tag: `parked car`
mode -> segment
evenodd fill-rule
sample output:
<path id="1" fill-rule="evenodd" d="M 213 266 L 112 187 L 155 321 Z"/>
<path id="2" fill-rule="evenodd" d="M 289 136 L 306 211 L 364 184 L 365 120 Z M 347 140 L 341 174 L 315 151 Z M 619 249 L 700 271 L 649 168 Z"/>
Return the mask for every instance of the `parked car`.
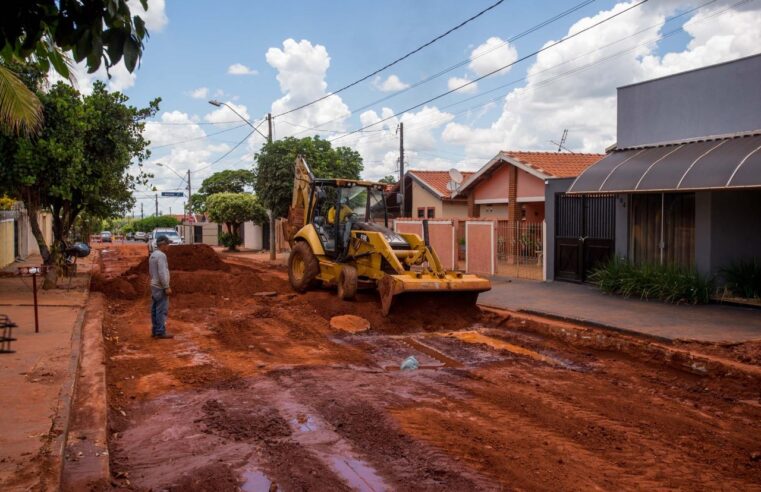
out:
<path id="1" fill-rule="evenodd" d="M 112 241 L 112 233 L 109 231 L 105 231 L 101 232 L 101 242 L 106 243 L 111 243 Z"/>
<path id="2" fill-rule="evenodd" d="M 134 239 L 138 241 L 142 241 L 147 242 L 149 238 L 148 233 L 141 231 L 137 231 L 134 235 Z"/>
<path id="3" fill-rule="evenodd" d="M 129 240 L 134 240 L 134 233 L 132 232 L 128 232 L 126 235 L 126 239 Z"/>
<path id="4" fill-rule="evenodd" d="M 156 248 L 156 239 L 160 236 L 167 236 L 170 241 L 170 246 L 183 244 L 182 238 L 177 231 L 171 228 L 157 228 L 152 231 L 151 235 L 151 239 L 149 242 L 149 250 L 152 251 Z"/>

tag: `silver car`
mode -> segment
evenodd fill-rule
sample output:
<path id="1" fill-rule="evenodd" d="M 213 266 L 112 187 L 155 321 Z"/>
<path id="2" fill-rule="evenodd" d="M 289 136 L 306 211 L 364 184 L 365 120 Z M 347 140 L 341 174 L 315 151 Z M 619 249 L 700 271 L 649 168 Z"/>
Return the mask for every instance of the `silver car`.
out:
<path id="1" fill-rule="evenodd" d="M 149 250 L 152 251 L 156 248 L 156 241 L 159 236 L 166 236 L 170 242 L 170 246 L 183 244 L 183 239 L 176 230 L 169 228 L 157 228 L 152 231 L 151 235 L 151 239 L 149 241 Z"/>

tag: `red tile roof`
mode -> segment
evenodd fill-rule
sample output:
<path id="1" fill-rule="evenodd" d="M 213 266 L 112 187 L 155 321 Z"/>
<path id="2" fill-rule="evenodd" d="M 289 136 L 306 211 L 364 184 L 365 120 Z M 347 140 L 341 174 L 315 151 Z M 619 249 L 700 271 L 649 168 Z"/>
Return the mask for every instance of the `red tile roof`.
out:
<path id="1" fill-rule="evenodd" d="M 447 184 L 451 179 L 448 171 L 407 170 L 407 173 L 412 174 L 427 185 L 430 188 L 434 190 L 443 198 L 451 198 L 451 193 L 447 188 Z M 463 178 L 466 179 L 474 173 L 472 172 L 462 171 Z"/>
<path id="2" fill-rule="evenodd" d="M 577 153 L 539 152 L 515 151 L 503 151 L 499 153 L 505 157 L 509 157 L 518 161 L 550 177 L 556 177 L 560 178 L 569 177 L 576 177 L 587 168 L 601 159 L 606 156 L 605 154 Z"/>

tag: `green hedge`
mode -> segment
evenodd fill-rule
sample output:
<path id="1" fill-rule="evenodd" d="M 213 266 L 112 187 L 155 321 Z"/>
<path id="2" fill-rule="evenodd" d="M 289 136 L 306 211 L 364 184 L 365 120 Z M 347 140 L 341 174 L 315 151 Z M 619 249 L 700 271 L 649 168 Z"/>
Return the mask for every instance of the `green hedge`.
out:
<path id="1" fill-rule="evenodd" d="M 639 297 L 643 299 L 656 299 L 675 304 L 683 303 L 696 304 L 708 303 L 714 288 L 712 278 L 701 274 L 693 269 L 667 265 L 647 264 L 635 264 L 625 259 L 616 257 L 592 272 L 590 280 L 606 293 L 617 294 L 627 297 Z"/>
<path id="2" fill-rule="evenodd" d="M 754 258 L 750 260 L 739 260 L 732 263 L 720 271 L 721 276 L 723 276 L 727 287 L 737 296 L 751 299 L 761 297 L 761 260 Z"/>

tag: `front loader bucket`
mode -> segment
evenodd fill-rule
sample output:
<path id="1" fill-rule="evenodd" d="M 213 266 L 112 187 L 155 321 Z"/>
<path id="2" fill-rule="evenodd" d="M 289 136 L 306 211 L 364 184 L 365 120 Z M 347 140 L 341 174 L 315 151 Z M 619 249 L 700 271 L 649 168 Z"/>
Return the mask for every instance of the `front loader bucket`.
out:
<path id="1" fill-rule="evenodd" d="M 422 294 L 441 295 L 443 303 L 451 303 L 456 300 L 469 305 L 474 305 L 480 292 L 491 290 L 490 281 L 472 274 L 463 274 L 455 272 L 448 272 L 441 276 L 430 274 L 420 274 L 412 272 L 398 275 L 386 275 L 380 281 L 378 286 L 381 302 L 383 315 L 388 316 L 395 298 L 403 294 L 411 298 L 413 294 Z"/>

